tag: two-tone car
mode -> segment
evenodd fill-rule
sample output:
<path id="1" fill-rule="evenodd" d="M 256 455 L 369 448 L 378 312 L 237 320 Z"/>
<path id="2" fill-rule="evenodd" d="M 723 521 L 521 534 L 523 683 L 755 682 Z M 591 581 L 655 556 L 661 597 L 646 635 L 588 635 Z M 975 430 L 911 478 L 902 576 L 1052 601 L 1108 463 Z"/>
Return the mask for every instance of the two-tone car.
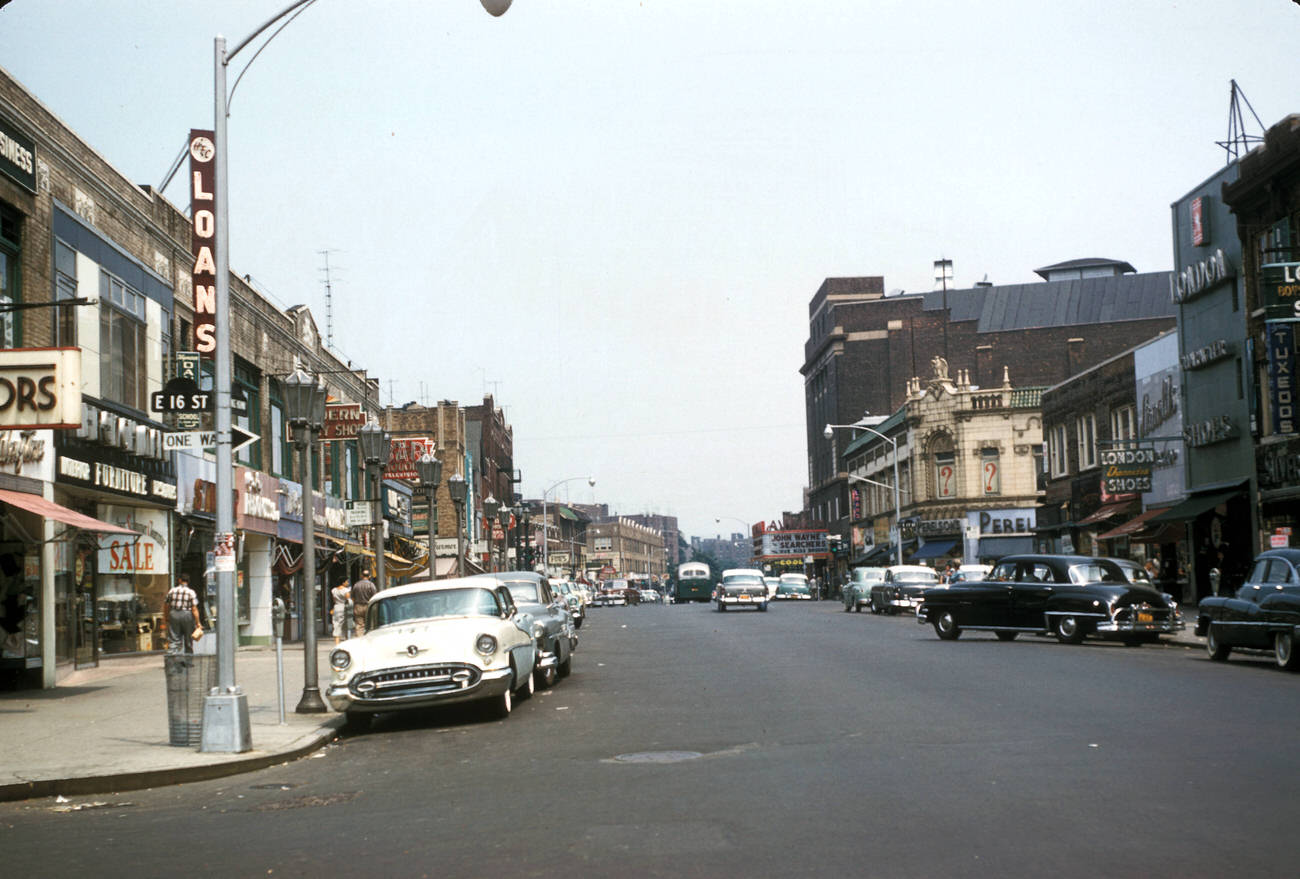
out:
<path id="1" fill-rule="evenodd" d="M 1054 635 L 1063 643 L 1078 644 L 1088 635 L 1117 638 L 1131 644 L 1157 640 L 1161 635 L 1183 630 L 1184 622 L 1173 598 L 1147 585 L 1129 582 L 1123 570 L 1111 559 L 1072 555 L 1025 554 L 1003 557 L 986 579 L 953 583 L 926 591 L 916 614 L 917 622 L 932 625 L 939 638 L 953 641 L 965 630 L 993 631 L 1000 640 L 1011 641 L 1019 634 Z"/>
<path id="2" fill-rule="evenodd" d="M 1252 651 L 1271 651 L 1278 667 L 1293 670 L 1300 669 L 1300 653 L 1295 649 L 1300 640 L 1300 549 L 1276 549 L 1263 552 L 1256 558 L 1246 582 L 1231 596 L 1213 596 L 1202 599 L 1199 604 L 1196 633 L 1205 637 L 1207 650 L 1212 660 L 1225 661 L 1233 649 Z"/>
<path id="3" fill-rule="evenodd" d="M 531 617 L 521 614 L 509 591 L 497 583 L 469 578 L 419 582 L 380 591 L 368 605 L 365 634 L 344 641 L 329 654 L 332 675 L 324 693 L 332 709 L 345 713 L 349 726 L 364 727 L 376 713 L 481 700 L 491 701 L 494 714 L 503 718 L 511 712 L 515 693 L 532 694 L 535 684 L 534 674 L 539 654 Z"/>
<path id="4" fill-rule="evenodd" d="M 728 569 L 723 571 L 722 576 L 714 592 L 714 600 L 718 611 L 723 612 L 731 608 L 752 607 L 760 611 L 766 611 L 768 607 L 768 594 L 762 571 L 755 569 Z"/>
<path id="5" fill-rule="evenodd" d="M 566 602 L 560 600 L 552 590 L 548 579 L 534 572 L 515 571 L 479 574 L 471 579 L 495 583 L 507 589 L 521 616 L 530 620 L 530 630 L 538 646 L 538 659 L 536 665 L 537 684 L 543 688 L 552 686 L 559 677 L 565 677 L 571 672 L 572 654 L 578 643 L 576 631 Z"/>
<path id="6" fill-rule="evenodd" d="M 886 567 L 883 580 L 872 585 L 870 589 L 869 606 L 873 614 L 896 614 L 902 611 L 913 612 L 922 602 L 925 591 L 939 584 L 938 574 L 931 568 L 920 565 L 894 565 Z"/>

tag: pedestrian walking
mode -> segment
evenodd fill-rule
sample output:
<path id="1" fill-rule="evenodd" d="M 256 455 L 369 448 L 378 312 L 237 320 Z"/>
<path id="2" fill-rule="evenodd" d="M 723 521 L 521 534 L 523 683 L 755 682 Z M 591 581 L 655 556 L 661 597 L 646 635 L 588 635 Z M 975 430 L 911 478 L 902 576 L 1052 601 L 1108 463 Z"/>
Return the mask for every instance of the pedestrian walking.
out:
<path id="1" fill-rule="evenodd" d="M 335 645 L 339 644 L 342 638 L 346 636 L 346 620 L 351 591 L 351 584 L 346 580 L 331 589 L 330 593 L 332 601 L 331 615 L 332 619 L 332 629 Z"/>
<path id="2" fill-rule="evenodd" d="M 199 618 L 197 594 L 190 588 L 188 575 L 180 574 L 175 585 L 166 593 L 165 600 L 164 622 L 167 638 L 167 654 L 193 654 L 193 641 L 202 634 Z"/>
<path id="3" fill-rule="evenodd" d="M 351 588 L 351 597 L 354 607 L 355 629 L 355 636 L 361 636 L 366 632 L 365 619 L 367 607 L 377 591 L 375 584 L 370 579 L 370 571 L 367 567 L 362 569 L 362 578 L 354 583 Z"/>

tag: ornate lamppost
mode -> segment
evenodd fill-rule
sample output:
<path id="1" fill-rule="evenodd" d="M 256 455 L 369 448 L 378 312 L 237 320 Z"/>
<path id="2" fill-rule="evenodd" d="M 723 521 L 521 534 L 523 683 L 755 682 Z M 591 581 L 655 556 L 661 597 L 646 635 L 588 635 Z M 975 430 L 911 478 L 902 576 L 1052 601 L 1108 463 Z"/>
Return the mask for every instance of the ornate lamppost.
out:
<path id="1" fill-rule="evenodd" d="M 319 691 L 316 630 L 317 618 L 313 478 L 314 437 L 323 429 L 327 391 L 322 383 L 299 367 L 294 370 L 282 383 L 286 413 L 293 433 L 293 441 L 299 453 L 303 503 L 303 591 L 304 688 L 295 713 L 323 713 L 326 708 Z"/>
<path id="2" fill-rule="evenodd" d="M 436 490 L 441 481 L 442 462 L 433 455 L 426 453 L 417 462 L 416 467 L 421 491 L 425 494 L 428 510 L 427 518 L 428 526 L 427 540 L 428 546 L 428 563 L 430 579 L 437 579 L 436 569 L 436 555 L 434 549 L 436 529 Z"/>
<path id="3" fill-rule="evenodd" d="M 381 591 L 385 588 L 385 562 L 382 505 L 380 495 L 383 473 L 391 456 L 391 436 L 372 419 L 358 430 L 358 441 L 362 457 L 365 462 L 371 483 L 370 500 L 371 504 L 372 540 L 376 560 L 374 581 L 377 589 Z"/>
<path id="4" fill-rule="evenodd" d="M 468 485 L 463 476 L 459 474 L 454 474 L 448 478 L 449 493 L 456 511 L 457 551 L 457 577 L 465 576 L 464 563 L 464 534 L 465 530 L 463 524 L 464 509 L 468 489 Z"/>
<path id="5" fill-rule="evenodd" d="M 500 554 L 500 570 L 505 570 L 507 565 L 508 527 L 511 514 L 510 507 L 502 502 L 497 512 L 497 524 L 500 528 L 503 536 L 501 541 Z"/>
<path id="6" fill-rule="evenodd" d="M 488 569 L 493 572 L 496 568 L 492 536 L 493 521 L 502 504 L 493 495 L 489 494 L 488 498 L 483 501 L 484 523 L 487 534 L 488 556 Z"/>

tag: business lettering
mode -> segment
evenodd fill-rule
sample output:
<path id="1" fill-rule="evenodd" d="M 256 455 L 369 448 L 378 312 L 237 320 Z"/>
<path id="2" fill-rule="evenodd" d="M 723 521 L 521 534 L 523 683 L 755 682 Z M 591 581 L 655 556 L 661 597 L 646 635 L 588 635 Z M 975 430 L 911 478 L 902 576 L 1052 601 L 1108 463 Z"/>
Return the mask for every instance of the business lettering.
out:
<path id="1" fill-rule="evenodd" d="M 214 133 L 209 130 L 190 130 L 190 159 L 192 235 L 194 316 L 194 349 L 203 357 L 210 359 L 216 356 L 216 298 L 217 270 L 214 256 L 217 234 L 214 193 L 216 184 Z"/>
<path id="2" fill-rule="evenodd" d="M 20 474 L 25 463 L 38 463 L 44 459 L 46 446 L 46 440 L 34 437 L 31 432 L 24 432 L 18 440 L 12 440 L 5 437 L 0 437 L 0 467 L 8 468 L 12 467 L 14 474 Z"/>
<path id="3" fill-rule="evenodd" d="M 35 142 L 0 117 L 0 170 L 17 182 L 30 192 L 36 192 L 35 160 L 34 156 Z"/>
<path id="4" fill-rule="evenodd" d="M 37 379 L 27 376 L 19 376 L 13 379 L 0 375 L 0 413 L 5 413 L 12 409 L 17 412 L 43 412 L 51 410 L 57 406 L 57 398 L 55 391 L 57 380 L 54 375 L 47 375 Z M 36 400 L 38 392 L 42 399 Z"/>
<path id="5" fill-rule="evenodd" d="M 979 516 L 979 533 L 984 534 L 1021 534 L 1032 533 L 1035 527 L 1036 519 L 1035 515 L 1002 516 L 995 512 L 980 511 Z"/>
<path id="6" fill-rule="evenodd" d="M 1269 322 L 1266 335 L 1268 346 L 1268 383 L 1273 432 L 1277 434 L 1296 434 L 1295 385 L 1296 354 L 1293 324 Z"/>
<path id="7" fill-rule="evenodd" d="M 1300 445 L 1293 441 L 1262 446 L 1257 450 L 1257 479 L 1260 490 L 1269 490 L 1291 488 L 1300 483 Z"/>
<path id="8" fill-rule="evenodd" d="M 59 459 L 59 474 L 74 480 L 90 482 L 92 474 L 91 464 L 64 456 Z"/>
<path id="9" fill-rule="evenodd" d="M 1184 427 L 1183 435 L 1185 444 L 1191 447 L 1203 447 L 1235 438 L 1238 431 L 1228 415 L 1218 415 Z"/>
<path id="10" fill-rule="evenodd" d="M 1231 353 L 1231 348 L 1227 340 L 1221 339 L 1180 356 L 1180 364 L 1185 371 L 1191 371 L 1205 367 L 1228 357 Z"/>
<path id="11" fill-rule="evenodd" d="M 95 486 L 111 490 L 142 496 L 148 496 L 148 477 L 142 473 L 103 463 L 97 462 L 93 466 L 93 482 Z"/>
<path id="12" fill-rule="evenodd" d="M 1231 271 L 1225 255 L 1222 249 L 1218 249 L 1210 256 L 1178 271 L 1171 278 L 1171 300 L 1175 303 L 1183 303 L 1191 300 L 1213 286 L 1231 277 Z"/>
<path id="13" fill-rule="evenodd" d="M 1178 413 L 1178 392 L 1172 376 L 1166 375 L 1161 380 L 1157 398 L 1153 401 L 1150 393 L 1143 393 L 1140 417 L 1140 431 L 1143 436 L 1149 435 Z"/>
<path id="14" fill-rule="evenodd" d="M 320 437 L 322 441 L 355 439 L 361 426 L 363 426 L 366 420 L 360 404 L 348 404 L 339 403 L 326 405 L 324 424 Z"/>

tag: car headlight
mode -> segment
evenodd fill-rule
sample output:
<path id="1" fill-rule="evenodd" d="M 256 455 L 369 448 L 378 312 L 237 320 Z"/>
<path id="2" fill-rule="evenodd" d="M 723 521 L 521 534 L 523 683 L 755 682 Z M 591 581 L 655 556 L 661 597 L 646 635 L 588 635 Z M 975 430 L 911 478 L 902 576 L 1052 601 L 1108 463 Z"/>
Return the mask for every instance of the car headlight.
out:
<path id="1" fill-rule="evenodd" d="M 348 651 L 341 649 L 335 649 L 330 653 L 329 660 L 331 667 L 337 671 L 344 671 L 348 669 L 352 663 L 352 659 Z"/>
<path id="2" fill-rule="evenodd" d="M 532 631 L 535 638 L 542 638 L 545 632 L 545 626 L 539 622 L 533 625 Z"/>
<path id="3" fill-rule="evenodd" d="M 498 643 L 496 638 L 489 634 L 482 634 L 476 639 L 475 648 L 481 655 L 490 656 L 497 651 Z"/>

